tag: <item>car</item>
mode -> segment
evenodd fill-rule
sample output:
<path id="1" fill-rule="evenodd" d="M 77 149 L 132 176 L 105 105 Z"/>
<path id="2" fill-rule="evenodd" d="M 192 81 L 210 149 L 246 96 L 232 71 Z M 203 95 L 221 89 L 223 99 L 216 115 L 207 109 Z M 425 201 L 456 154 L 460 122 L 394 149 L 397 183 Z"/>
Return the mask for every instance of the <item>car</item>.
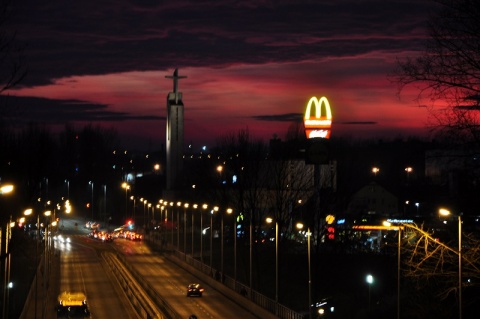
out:
<path id="1" fill-rule="evenodd" d="M 56 307 L 58 319 L 63 318 L 67 319 L 74 318 L 90 318 L 90 312 L 88 308 L 85 294 L 82 292 L 62 292 L 58 297 L 58 302 Z"/>
<path id="2" fill-rule="evenodd" d="M 92 222 L 90 226 L 91 229 L 100 229 L 100 227 L 101 227 L 99 223 L 96 222 Z"/>
<path id="3" fill-rule="evenodd" d="M 202 297 L 202 295 L 204 291 L 204 289 L 200 284 L 196 283 L 191 283 L 193 284 L 189 284 L 187 288 L 187 297 L 194 296 Z"/>

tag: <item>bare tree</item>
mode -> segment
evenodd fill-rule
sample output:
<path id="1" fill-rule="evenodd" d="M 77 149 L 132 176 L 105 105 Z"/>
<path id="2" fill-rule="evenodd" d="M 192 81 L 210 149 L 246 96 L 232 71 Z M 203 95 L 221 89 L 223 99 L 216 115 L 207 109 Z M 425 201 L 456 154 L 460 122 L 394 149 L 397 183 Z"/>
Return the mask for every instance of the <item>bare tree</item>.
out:
<path id="1" fill-rule="evenodd" d="M 268 178 L 268 183 L 265 191 L 267 195 L 266 207 L 269 211 L 268 212 L 278 223 L 279 230 L 283 236 L 281 239 L 288 239 L 294 230 L 295 224 L 293 213 L 295 209 L 303 205 L 311 197 L 314 192 L 314 181 L 313 166 L 305 164 L 304 159 L 280 159 L 278 160 L 268 160 L 266 170 Z"/>
<path id="2" fill-rule="evenodd" d="M 410 224 L 405 226 L 405 236 L 402 243 L 402 255 L 404 275 L 413 280 L 417 288 L 420 288 L 436 281 L 438 289 L 437 294 L 440 299 L 444 299 L 452 293 L 458 293 L 459 282 L 458 281 L 458 249 L 451 247 L 455 247 L 455 243 L 445 243 L 440 240 L 434 231 L 428 231 L 417 225 Z M 472 288 L 480 283 L 480 241 L 471 234 L 464 233 L 462 240 L 462 276 L 464 279 L 461 286 L 467 288 Z"/>
<path id="3" fill-rule="evenodd" d="M 432 130 L 447 133 L 446 136 L 455 136 L 463 140 L 478 144 L 480 140 L 479 114 L 480 106 L 480 38 L 480 2 L 471 0 L 435 0 L 440 6 L 439 14 L 432 18 L 429 24 L 430 38 L 422 55 L 416 58 L 409 58 L 404 61 L 399 61 L 395 73 L 395 80 L 400 86 L 400 92 L 407 86 L 413 85 L 419 90 L 418 99 L 421 104 L 426 100 L 432 116 Z"/>

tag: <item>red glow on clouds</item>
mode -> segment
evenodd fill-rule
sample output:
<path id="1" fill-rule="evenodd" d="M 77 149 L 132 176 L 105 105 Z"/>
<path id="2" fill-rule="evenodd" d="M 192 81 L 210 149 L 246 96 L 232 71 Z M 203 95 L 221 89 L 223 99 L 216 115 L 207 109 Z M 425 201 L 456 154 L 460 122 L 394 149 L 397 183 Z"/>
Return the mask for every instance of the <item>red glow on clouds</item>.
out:
<path id="1" fill-rule="evenodd" d="M 222 69 L 206 68 L 179 68 L 179 74 L 188 77 L 179 81 L 179 91 L 183 93 L 183 100 L 185 107 L 185 143 L 192 141 L 197 144 L 212 143 L 221 137 L 248 128 L 252 137 L 266 141 L 276 135 L 283 139 L 291 122 L 265 121 L 255 118 L 263 116 L 278 116 L 292 113 L 302 115 L 311 96 L 326 96 L 330 102 L 333 115 L 332 136 L 371 137 L 388 135 L 393 137 L 423 134 L 427 115 L 425 109 L 416 107 L 414 94 L 406 92 L 398 99 L 395 85 L 390 83 L 385 72 L 393 67 L 383 59 L 341 59 L 326 61 L 312 61 L 301 63 L 276 63 L 261 65 L 237 65 Z M 172 81 L 164 76 L 173 74 L 173 70 L 166 72 L 155 71 L 122 73 L 93 76 L 75 76 L 59 79 L 53 84 L 15 90 L 14 95 L 66 100 L 72 99 L 107 105 L 109 111 L 126 112 L 132 115 L 150 115 L 163 118 L 149 121 L 135 120 L 105 123 L 109 126 L 114 126 L 124 140 L 141 140 L 139 144 L 148 145 L 157 148 L 165 142 L 166 95 L 173 89 Z"/>

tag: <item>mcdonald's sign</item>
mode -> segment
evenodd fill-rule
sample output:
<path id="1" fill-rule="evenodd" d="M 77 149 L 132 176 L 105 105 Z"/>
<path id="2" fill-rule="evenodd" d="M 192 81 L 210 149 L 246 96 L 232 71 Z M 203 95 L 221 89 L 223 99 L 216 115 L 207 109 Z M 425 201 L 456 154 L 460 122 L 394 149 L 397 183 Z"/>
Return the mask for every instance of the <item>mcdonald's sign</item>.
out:
<path id="1" fill-rule="evenodd" d="M 312 97 L 309 101 L 305 112 L 304 121 L 305 131 L 307 139 L 314 138 L 324 138 L 328 139 L 330 137 L 332 120 L 332 115 L 329 103 L 326 97 L 322 97 L 318 101 L 316 97 Z M 315 117 L 312 119 L 311 112 L 312 104 L 315 108 Z M 322 104 L 325 108 L 325 115 L 322 114 Z"/>

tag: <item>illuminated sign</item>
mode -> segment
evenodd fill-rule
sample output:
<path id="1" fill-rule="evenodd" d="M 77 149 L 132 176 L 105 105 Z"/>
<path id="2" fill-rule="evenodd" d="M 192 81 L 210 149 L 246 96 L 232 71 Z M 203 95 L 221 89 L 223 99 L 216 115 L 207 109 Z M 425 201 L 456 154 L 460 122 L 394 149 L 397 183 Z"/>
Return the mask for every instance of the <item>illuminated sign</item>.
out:
<path id="1" fill-rule="evenodd" d="M 307 138 L 324 138 L 328 139 L 330 136 L 332 120 L 332 115 L 330 106 L 328 101 L 326 97 L 321 97 L 319 101 L 316 97 L 312 97 L 309 101 L 305 112 L 304 121 L 305 130 Z M 312 103 L 315 108 L 315 117 L 312 119 L 311 114 Z M 325 108 L 325 115 L 322 114 L 322 104 Z"/>
<path id="2" fill-rule="evenodd" d="M 388 222 L 395 224 L 412 224 L 415 222 L 411 219 L 387 219 L 387 223 Z"/>
<path id="3" fill-rule="evenodd" d="M 399 226 L 390 226 L 372 225 L 356 225 L 352 227 L 352 229 L 361 230 L 397 230 L 401 227 Z"/>

